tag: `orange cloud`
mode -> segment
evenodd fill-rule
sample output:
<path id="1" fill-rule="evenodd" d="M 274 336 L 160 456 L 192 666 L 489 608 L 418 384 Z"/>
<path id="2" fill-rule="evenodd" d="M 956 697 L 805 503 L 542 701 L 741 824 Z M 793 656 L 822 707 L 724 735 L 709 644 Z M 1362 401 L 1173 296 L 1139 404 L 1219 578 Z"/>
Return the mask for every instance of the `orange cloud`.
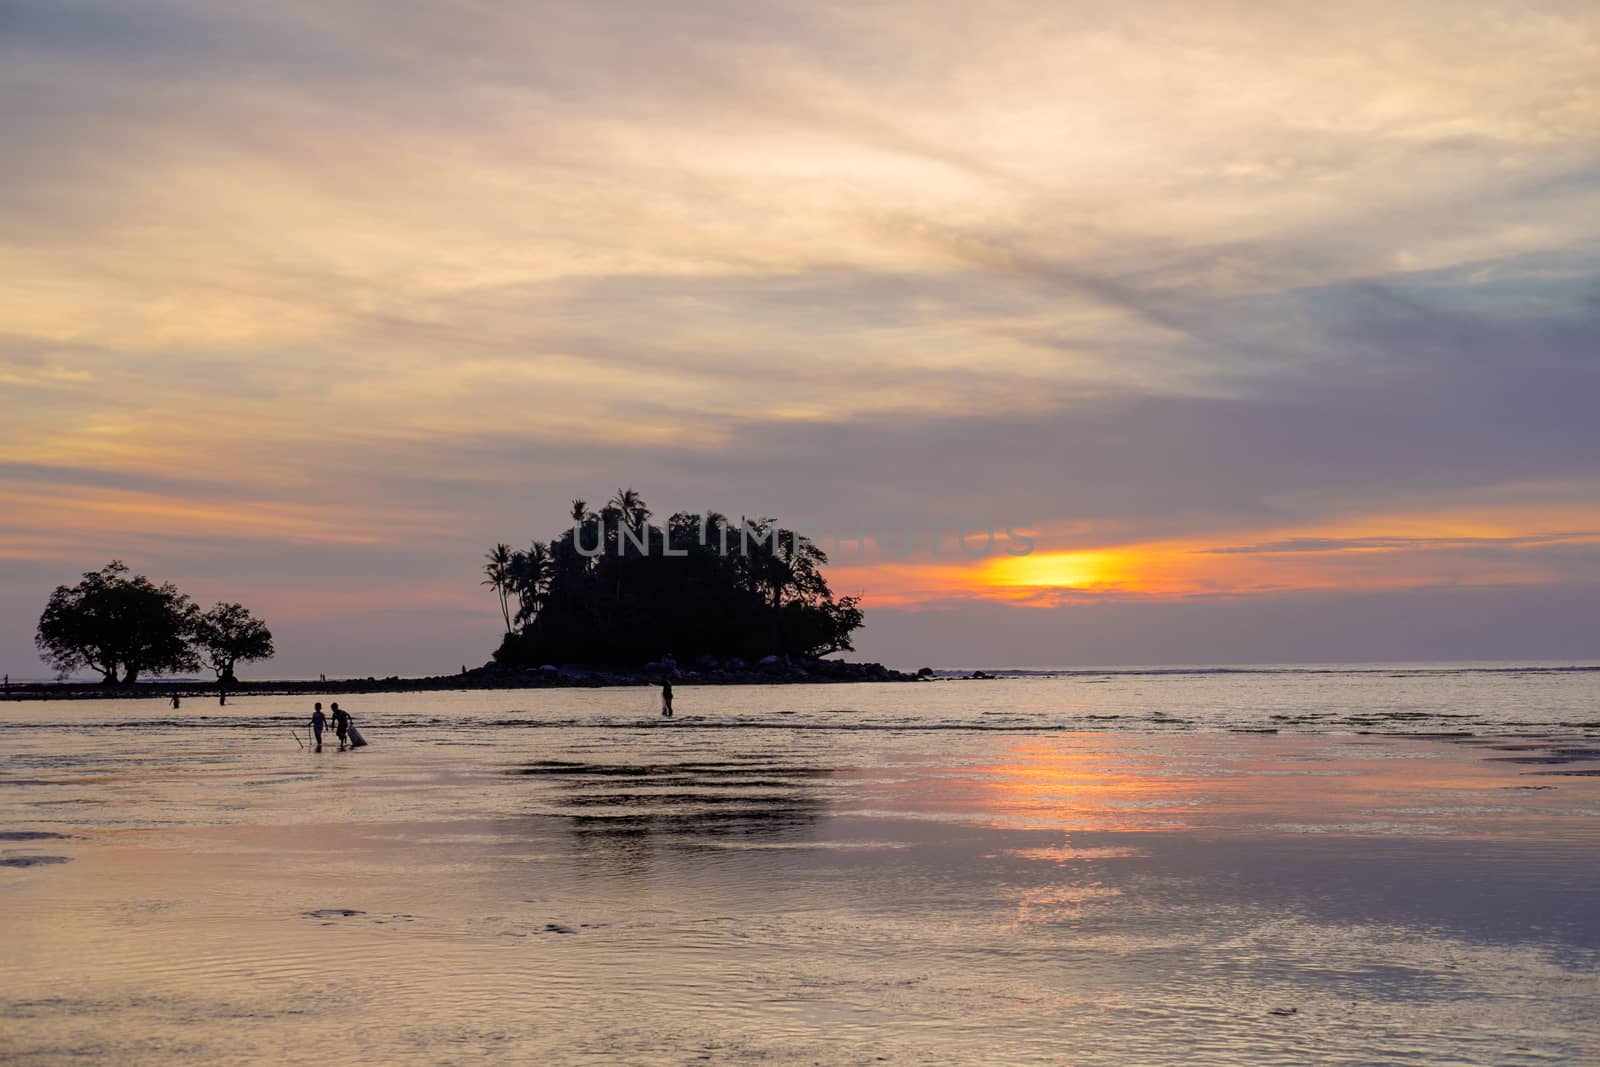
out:
<path id="1" fill-rule="evenodd" d="M 830 568 L 830 579 L 840 592 L 865 591 L 872 606 L 946 606 L 953 601 L 980 598 L 1044 607 L 1104 597 L 1169 599 L 1198 596 L 1246 596 L 1280 592 L 1343 589 L 1373 590 L 1442 585 L 1548 584 L 1565 580 L 1564 570 L 1547 555 L 1548 550 L 1600 545 L 1600 513 L 1551 515 L 1542 511 L 1518 510 L 1465 516 L 1450 512 L 1378 516 L 1330 526 L 1224 532 L 1203 538 L 1114 544 L 1065 551 L 1045 548 L 1025 556 L 994 555 L 981 559 L 866 561 Z M 1567 520 L 1577 531 L 1552 532 L 1551 518 Z"/>

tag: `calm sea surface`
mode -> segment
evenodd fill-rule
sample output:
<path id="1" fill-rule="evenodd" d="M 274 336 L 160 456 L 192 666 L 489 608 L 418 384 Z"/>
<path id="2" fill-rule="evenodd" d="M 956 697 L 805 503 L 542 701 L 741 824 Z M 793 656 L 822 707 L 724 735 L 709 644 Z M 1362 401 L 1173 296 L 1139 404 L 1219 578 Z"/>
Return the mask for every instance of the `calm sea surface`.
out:
<path id="1" fill-rule="evenodd" d="M 270 697 L 207 701 L 0 702 L 0 1061 L 24 1063 L 549 1063 L 1596 1064 L 1600 1048 L 1600 670 L 1501 665 L 1072 673 L 914 684 L 680 688 L 670 723 L 647 688 L 368 695 L 342 699 L 373 744 L 360 752 L 303 751 L 308 700 Z"/>

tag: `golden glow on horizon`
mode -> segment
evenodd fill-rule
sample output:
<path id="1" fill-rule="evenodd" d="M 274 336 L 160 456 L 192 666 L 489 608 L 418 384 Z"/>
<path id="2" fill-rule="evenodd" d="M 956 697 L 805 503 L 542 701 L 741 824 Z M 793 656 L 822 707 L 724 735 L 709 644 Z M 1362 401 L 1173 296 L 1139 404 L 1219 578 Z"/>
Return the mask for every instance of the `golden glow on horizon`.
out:
<path id="1" fill-rule="evenodd" d="M 1484 508 L 1475 513 L 1452 506 L 1439 512 L 1392 513 L 1318 527 L 1217 531 L 1204 538 L 1155 542 L 1134 542 L 1073 551 L 1041 550 L 1023 557 L 874 560 L 845 555 L 827 571 L 836 590 L 867 592 L 872 605 L 904 608 L 981 598 L 1039 607 L 1099 597 L 1163 599 L 1356 589 L 1383 590 L 1471 581 L 1480 585 L 1560 583 L 1563 575 L 1536 551 L 1544 547 L 1600 545 L 1600 511 Z M 1039 527 L 1037 541 L 1070 540 L 1078 531 Z M 1545 519 L 1561 521 L 1554 533 Z"/>
<path id="2" fill-rule="evenodd" d="M 991 558 L 981 570 L 977 580 L 987 587 L 1015 587 L 1019 586 L 1086 590 L 1116 585 L 1122 581 L 1125 570 L 1115 554 L 1107 552 L 1037 552 L 1024 556 L 1004 556 Z"/>

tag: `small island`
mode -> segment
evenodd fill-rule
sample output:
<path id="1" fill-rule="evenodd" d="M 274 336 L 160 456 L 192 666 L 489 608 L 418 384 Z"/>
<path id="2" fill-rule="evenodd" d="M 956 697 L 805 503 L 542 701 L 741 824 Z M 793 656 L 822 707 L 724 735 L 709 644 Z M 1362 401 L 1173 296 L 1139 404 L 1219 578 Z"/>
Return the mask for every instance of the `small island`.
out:
<path id="1" fill-rule="evenodd" d="M 548 540 L 533 540 L 525 551 L 499 543 L 485 557 L 483 584 L 496 596 L 506 631 L 490 662 L 454 682 L 478 686 L 643 684 L 664 679 L 703 684 L 914 680 L 918 677 L 871 663 L 853 663 L 826 657 L 853 650 L 852 635 L 865 624 L 858 595 L 835 596 L 822 573 L 828 557 L 813 540 L 770 517 L 730 519 L 721 512 L 675 512 L 659 523 L 638 492 L 622 488 L 598 512 L 581 499 L 572 501 L 567 527 Z"/>

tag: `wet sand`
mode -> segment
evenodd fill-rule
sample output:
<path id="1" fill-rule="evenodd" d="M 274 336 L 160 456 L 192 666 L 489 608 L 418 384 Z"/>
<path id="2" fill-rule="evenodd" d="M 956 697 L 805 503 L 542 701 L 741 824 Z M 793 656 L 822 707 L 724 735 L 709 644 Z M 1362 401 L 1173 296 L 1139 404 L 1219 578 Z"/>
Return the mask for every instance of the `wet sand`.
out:
<path id="1" fill-rule="evenodd" d="M 0 1060 L 22 1063 L 628 1062 L 1217 1064 L 1584 1064 L 1600 1061 L 1600 761 L 1582 735 L 1429 738 L 1190 731 L 741 730 L 645 721 L 531 730 L 368 725 L 371 749 L 303 754 L 279 727 L 66 730 L 11 724 L 0 788 Z"/>

